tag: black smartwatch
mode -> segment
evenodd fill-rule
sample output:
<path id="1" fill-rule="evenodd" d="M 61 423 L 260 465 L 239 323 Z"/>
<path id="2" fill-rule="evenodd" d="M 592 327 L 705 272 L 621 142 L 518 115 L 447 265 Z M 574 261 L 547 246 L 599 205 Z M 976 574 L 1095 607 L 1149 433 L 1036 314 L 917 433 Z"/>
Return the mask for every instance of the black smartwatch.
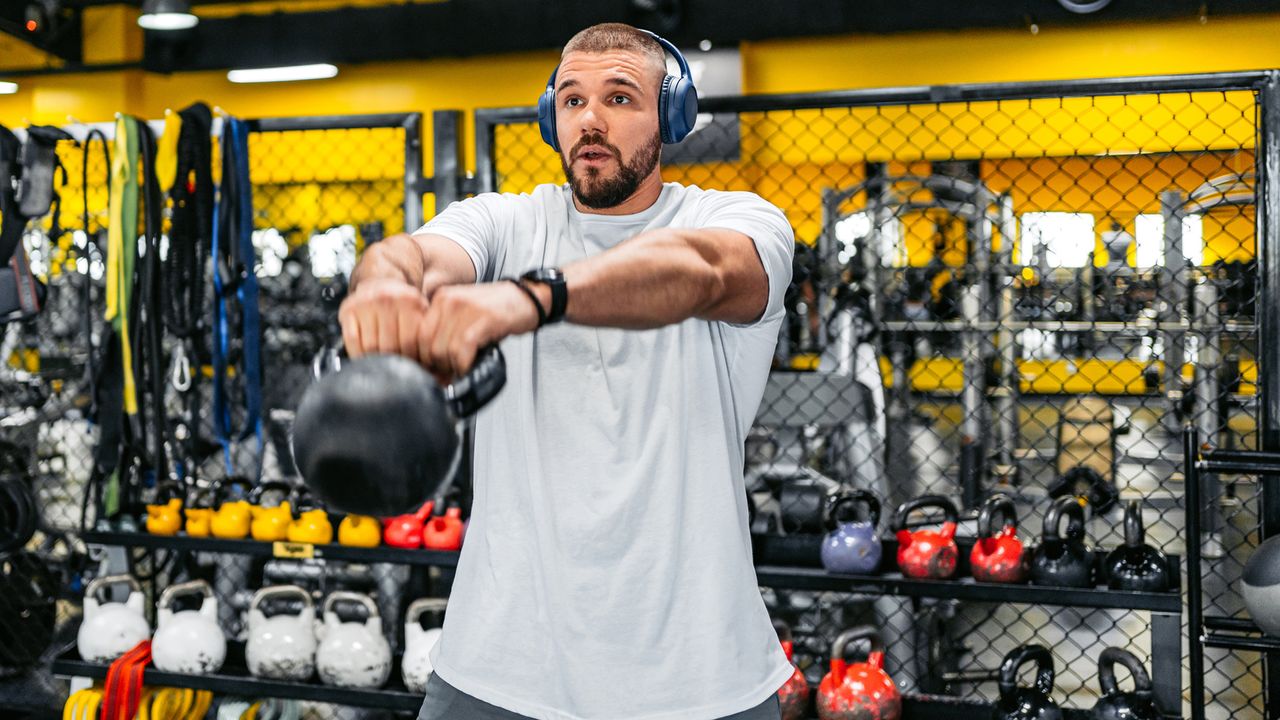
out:
<path id="1" fill-rule="evenodd" d="M 566 312 L 568 292 L 564 276 L 559 268 L 552 267 L 534 269 L 522 275 L 520 279 L 547 285 L 551 291 L 551 305 L 545 319 L 541 324 L 550 324 L 562 321 Z"/>

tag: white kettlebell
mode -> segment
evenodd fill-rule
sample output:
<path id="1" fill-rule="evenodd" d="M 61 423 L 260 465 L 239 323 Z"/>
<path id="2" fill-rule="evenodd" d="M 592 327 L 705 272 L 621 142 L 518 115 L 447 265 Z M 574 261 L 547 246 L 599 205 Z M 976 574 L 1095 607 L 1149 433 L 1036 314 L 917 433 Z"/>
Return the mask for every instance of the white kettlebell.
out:
<path id="1" fill-rule="evenodd" d="M 77 635 L 77 648 L 83 660 L 94 663 L 106 663 L 118 658 L 152 635 L 150 626 L 144 615 L 145 600 L 139 583 L 129 575 L 113 575 L 98 578 L 90 582 L 86 590 L 83 608 L 83 619 Z M 119 584 L 128 584 L 130 591 L 125 603 L 99 601 L 99 592 L 104 588 Z"/>
<path id="2" fill-rule="evenodd" d="M 248 640 L 246 644 L 246 659 L 249 671 L 253 676 L 273 679 L 303 681 L 311 678 L 315 668 L 316 641 L 314 625 L 315 615 L 314 605 L 308 591 L 294 585 L 261 588 L 251 599 L 248 612 Z M 261 603 L 269 597 L 295 597 L 303 602 L 299 614 L 277 614 L 267 618 L 260 608 Z"/>
<path id="3" fill-rule="evenodd" d="M 344 591 L 335 591 L 327 596 L 322 607 L 323 624 L 319 632 L 322 638 L 317 654 L 317 667 L 322 682 L 328 685 L 353 688 L 379 688 L 387 681 L 391 668 L 391 650 L 382 633 L 381 620 L 375 603 L 367 595 Z M 368 616 L 364 622 L 342 622 L 334 610 L 334 605 L 341 600 L 364 605 Z"/>
<path id="4" fill-rule="evenodd" d="M 423 693 L 433 669 L 429 654 L 443 631 L 439 628 L 423 629 L 420 620 L 422 615 L 427 612 L 439 612 L 445 610 L 448 599 L 438 598 L 421 598 L 410 604 L 405 615 L 405 649 L 402 659 L 402 674 L 405 685 L 413 693 Z"/>
<path id="5" fill-rule="evenodd" d="M 157 605 L 157 627 L 152 644 L 152 657 L 156 668 L 168 672 L 198 674 L 215 672 L 222 667 L 226 654 L 226 638 L 218 622 L 218 604 L 208 583 L 202 579 L 170 586 L 163 592 Z M 203 596 L 199 609 L 174 612 L 171 608 L 176 597 L 198 594 Z"/>

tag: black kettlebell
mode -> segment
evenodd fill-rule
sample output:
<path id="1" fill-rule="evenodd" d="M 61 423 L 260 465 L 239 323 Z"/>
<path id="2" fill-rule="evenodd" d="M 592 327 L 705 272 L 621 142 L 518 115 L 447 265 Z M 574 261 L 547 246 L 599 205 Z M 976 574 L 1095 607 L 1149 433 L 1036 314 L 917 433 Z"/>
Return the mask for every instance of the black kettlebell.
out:
<path id="1" fill-rule="evenodd" d="M 1085 518 L 1083 509 L 1074 495 L 1056 499 L 1045 516 L 1042 541 L 1033 552 L 1030 570 L 1030 576 L 1032 584 L 1065 587 L 1092 587 L 1094 583 L 1092 553 L 1085 543 Z M 1065 538 L 1060 532 L 1060 521 L 1064 514 L 1069 520 Z"/>
<path id="2" fill-rule="evenodd" d="M 296 466 L 312 494 L 329 508 L 348 513 L 384 517 L 413 512 L 435 494 L 454 472 L 461 451 L 456 422 L 475 413 L 498 395 L 506 380 L 504 359 L 496 344 L 482 349 L 470 371 L 443 389 L 430 374 L 416 362 L 396 355 L 372 355 L 342 362 L 339 370 L 326 374 L 306 390 L 295 415 L 292 443 Z"/>
<path id="3" fill-rule="evenodd" d="M 1104 565 L 1108 575 L 1109 588 L 1121 590 L 1152 592 L 1161 592 L 1167 590 L 1170 584 L 1169 562 L 1164 553 L 1144 543 L 1145 535 L 1139 501 L 1133 500 L 1126 504 L 1124 516 L 1125 543 L 1109 552 Z"/>
<path id="4" fill-rule="evenodd" d="M 1013 650 L 1003 659 L 999 672 L 999 699 L 992 711 L 992 720 L 1062 720 L 1062 712 L 1051 696 L 1055 675 L 1052 656 L 1045 647 L 1038 645 L 1028 645 Z M 1029 662 L 1036 663 L 1037 668 L 1034 686 L 1030 688 L 1018 687 L 1019 667 Z"/>
<path id="5" fill-rule="evenodd" d="M 1148 673 L 1139 659 L 1125 650 L 1110 646 L 1100 654 L 1098 672 L 1102 696 L 1091 710 L 1089 716 L 1090 720 L 1156 720 L 1161 716 L 1153 701 L 1153 687 Z M 1122 665 L 1129 670 L 1135 686 L 1132 692 L 1121 692 L 1118 687 L 1114 671 L 1115 664 Z"/>

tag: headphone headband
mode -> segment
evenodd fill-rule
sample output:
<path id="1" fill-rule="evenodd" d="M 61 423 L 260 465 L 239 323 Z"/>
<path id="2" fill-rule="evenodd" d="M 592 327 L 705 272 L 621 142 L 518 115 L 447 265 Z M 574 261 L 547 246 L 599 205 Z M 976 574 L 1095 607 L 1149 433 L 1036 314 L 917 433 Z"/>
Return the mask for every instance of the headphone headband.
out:
<path id="1" fill-rule="evenodd" d="M 664 51 L 676 60 L 680 73 L 678 78 L 665 74 L 665 57 L 664 62 L 664 78 L 659 96 L 659 122 L 661 139 L 665 143 L 677 143 L 684 139 L 693 128 L 697 112 L 697 97 L 687 60 L 671 42 L 651 31 L 636 28 L 654 39 Z M 558 63 L 550 76 L 538 104 L 540 129 L 543 140 L 554 149 L 560 150 L 555 125 L 555 83 L 559 68 Z"/>

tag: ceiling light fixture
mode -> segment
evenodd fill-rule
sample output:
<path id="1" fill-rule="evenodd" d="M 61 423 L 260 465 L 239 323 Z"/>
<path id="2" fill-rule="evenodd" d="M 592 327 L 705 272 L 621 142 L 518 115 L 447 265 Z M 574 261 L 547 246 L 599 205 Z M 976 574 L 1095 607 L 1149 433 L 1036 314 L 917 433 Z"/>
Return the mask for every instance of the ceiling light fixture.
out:
<path id="1" fill-rule="evenodd" d="M 172 31 L 188 29 L 197 25 L 199 21 L 198 17 L 191 12 L 190 0 L 144 0 L 142 7 L 142 13 L 138 19 L 138 25 L 147 30 L 162 31 Z"/>
<path id="2" fill-rule="evenodd" d="M 15 94 L 18 90 L 18 84 L 14 82 L 10 82 L 0 81 L 0 95 Z"/>
<path id="3" fill-rule="evenodd" d="M 226 76 L 231 83 L 257 83 L 280 82 L 325 79 L 335 77 L 338 73 L 338 68 L 331 64 L 312 64 L 304 65 L 267 68 L 244 69 L 230 70 Z"/>

